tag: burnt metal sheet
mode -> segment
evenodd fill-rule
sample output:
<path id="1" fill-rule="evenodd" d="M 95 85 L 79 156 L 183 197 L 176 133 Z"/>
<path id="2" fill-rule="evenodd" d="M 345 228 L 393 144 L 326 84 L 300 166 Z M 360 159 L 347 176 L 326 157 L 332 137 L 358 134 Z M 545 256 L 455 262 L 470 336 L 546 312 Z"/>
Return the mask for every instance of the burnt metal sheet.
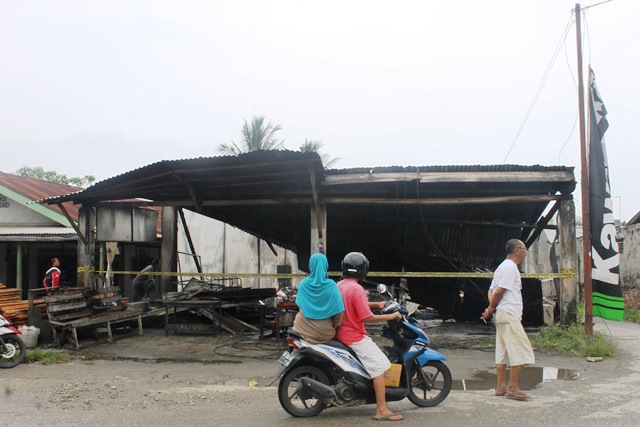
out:
<path id="1" fill-rule="evenodd" d="M 227 156 L 165 161 L 158 162 L 97 183 L 81 192 L 40 200 L 47 204 L 71 201 L 76 204 L 91 206 L 114 200 L 130 200 L 133 206 L 154 206 L 169 205 L 183 207 L 222 221 L 288 249 L 309 245 L 309 223 L 312 194 L 311 173 L 315 178 L 315 182 L 320 183 L 324 176 L 322 161 L 317 153 L 305 153 L 282 150 L 252 152 L 238 156 Z M 133 199 L 147 199 L 147 202 Z"/>
<path id="2" fill-rule="evenodd" d="M 97 225 L 97 241 L 104 242 L 155 242 L 157 239 L 156 230 L 159 214 L 157 210 L 130 208 L 122 208 L 106 206 L 100 206 L 96 209 Z"/>
<path id="3" fill-rule="evenodd" d="M 530 234 L 545 211 L 560 200 L 570 200 L 575 186 L 573 168 L 561 166 L 477 165 L 368 167 L 324 170 L 319 154 L 276 150 L 229 156 L 176 160 L 158 162 L 100 182 L 81 192 L 42 200 L 42 203 L 70 202 L 92 206 L 115 200 L 147 199 L 148 203 L 135 200 L 135 206 L 153 206 L 170 205 L 187 208 L 224 222 L 296 252 L 301 268 L 306 266 L 310 252 L 310 214 L 313 204 L 313 182 L 320 202 L 327 206 L 327 252 L 332 270 L 340 270 L 339 262 L 346 252 L 360 250 L 368 256 L 375 271 L 472 271 L 476 268 L 493 268 L 503 257 L 504 242 L 511 238 L 525 239 Z"/>

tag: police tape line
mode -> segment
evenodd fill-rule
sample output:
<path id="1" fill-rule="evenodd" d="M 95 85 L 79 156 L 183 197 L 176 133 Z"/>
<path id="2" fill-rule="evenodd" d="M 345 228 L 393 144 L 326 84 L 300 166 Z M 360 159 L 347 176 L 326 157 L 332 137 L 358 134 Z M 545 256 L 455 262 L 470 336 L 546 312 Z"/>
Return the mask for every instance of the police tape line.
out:
<path id="1" fill-rule="evenodd" d="M 135 275 L 142 274 L 144 275 L 174 277 L 182 276 L 195 277 L 201 277 L 225 279 L 240 278 L 271 278 L 275 279 L 286 278 L 303 278 L 308 276 L 308 274 L 278 273 L 280 274 L 258 273 L 210 273 L 188 272 L 153 272 L 127 271 L 113 271 L 97 270 L 87 267 L 77 268 L 77 272 L 118 275 Z M 493 272 L 368 272 L 369 277 L 412 278 L 493 278 Z M 521 278 L 530 278 L 543 280 L 559 278 L 559 279 L 576 278 L 576 270 L 564 270 L 558 273 L 522 273 Z M 331 271 L 327 273 L 331 277 L 338 277 L 342 276 L 342 272 Z"/>

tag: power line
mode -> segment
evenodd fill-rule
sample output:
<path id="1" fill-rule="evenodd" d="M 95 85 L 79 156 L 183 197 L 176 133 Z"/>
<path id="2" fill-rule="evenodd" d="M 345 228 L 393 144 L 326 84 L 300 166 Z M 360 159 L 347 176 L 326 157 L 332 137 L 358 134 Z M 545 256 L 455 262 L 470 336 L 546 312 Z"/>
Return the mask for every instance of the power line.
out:
<path id="1" fill-rule="evenodd" d="M 564 44 L 572 24 L 573 20 L 572 16 L 571 16 L 556 47 L 551 59 L 544 73 L 541 81 L 531 103 L 508 151 L 503 161 L 505 163 L 517 141 L 537 101 L 556 60 L 559 54 L 561 48 Z"/>

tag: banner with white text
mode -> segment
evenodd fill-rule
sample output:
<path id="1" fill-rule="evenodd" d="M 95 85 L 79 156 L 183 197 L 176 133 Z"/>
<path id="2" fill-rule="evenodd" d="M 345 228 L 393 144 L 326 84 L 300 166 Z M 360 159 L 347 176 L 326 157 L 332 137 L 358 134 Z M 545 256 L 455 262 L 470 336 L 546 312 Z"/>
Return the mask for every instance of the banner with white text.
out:
<path id="1" fill-rule="evenodd" d="M 620 278 L 620 262 L 619 249 L 614 218 L 605 141 L 604 134 L 608 128 L 607 112 L 596 86 L 594 72 L 590 67 L 589 80 L 589 92 L 590 96 L 589 109 L 590 114 L 589 119 L 590 126 L 589 141 L 589 180 L 591 232 L 592 244 L 592 284 L 593 316 L 619 321 L 623 321 L 624 305 L 624 300 Z"/>

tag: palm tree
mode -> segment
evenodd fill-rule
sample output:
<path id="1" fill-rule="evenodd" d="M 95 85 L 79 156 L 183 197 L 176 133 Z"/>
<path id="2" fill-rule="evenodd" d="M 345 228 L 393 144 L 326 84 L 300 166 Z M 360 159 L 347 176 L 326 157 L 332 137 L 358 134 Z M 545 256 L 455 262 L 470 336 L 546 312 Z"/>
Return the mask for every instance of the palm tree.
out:
<path id="1" fill-rule="evenodd" d="M 261 150 L 275 150 L 283 148 L 284 144 L 284 140 L 280 140 L 276 139 L 276 133 L 281 130 L 280 124 L 274 126 L 270 123 L 265 123 L 265 116 L 255 116 L 249 124 L 245 118 L 242 130 L 242 140 L 238 143 L 232 141 L 230 144 L 222 143 L 218 148 L 219 153 L 236 155 Z"/>
<path id="2" fill-rule="evenodd" d="M 320 141 L 305 139 L 305 142 L 300 147 L 300 151 L 304 153 L 316 152 L 319 154 L 325 168 L 328 169 L 334 165 L 341 158 L 337 157 L 332 159 L 329 159 L 330 156 L 327 154 L 320 154 L 319 151 L 323 145 Z"/>

